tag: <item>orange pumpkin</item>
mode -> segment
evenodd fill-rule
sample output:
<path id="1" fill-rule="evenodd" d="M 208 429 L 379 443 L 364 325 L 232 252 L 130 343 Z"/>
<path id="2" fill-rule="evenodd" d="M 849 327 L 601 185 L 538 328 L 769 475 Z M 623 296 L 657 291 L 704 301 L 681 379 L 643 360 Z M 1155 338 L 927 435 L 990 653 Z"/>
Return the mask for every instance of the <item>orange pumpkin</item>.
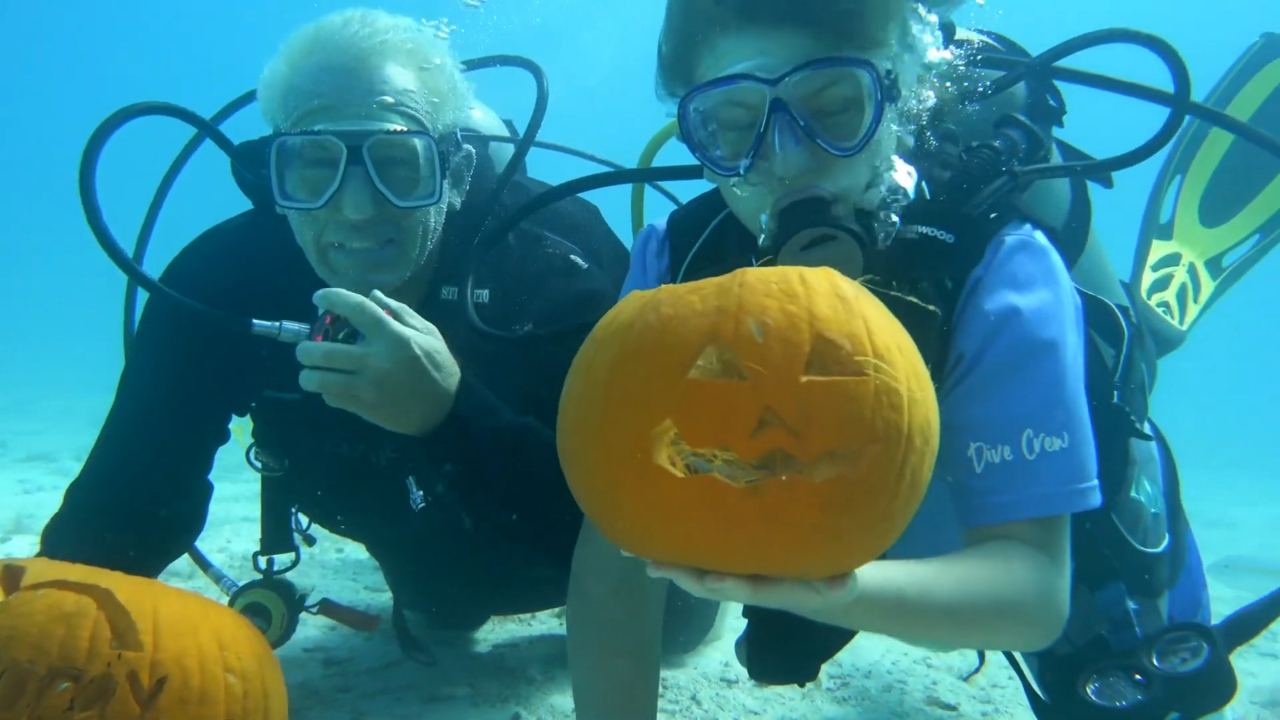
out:
<path id="1" fill-rule="evenodd" d="M 282 671 L 264 636 L 245 617 L 208 598 L 155 581 L 91 567 L 43 559 L 0 560 L 0 718 L 90 718 L 102 720 L 288 720 L 287 697 Z"/>
<path id="2" fill-rule="evenodd" d="M 573 362 L 560 402 L 557 435 L 559 456 L 569 485 L 582 510 L 606 538 L 629 553 L 646 559 L 727 573 L 813 580 L 848 572 L 881 555 L 901 534 L 923 500 L 935 462 L 939 439 L 938 406 L 929 370 L 907 331 L 869 290 L 829 268 L 781 267 L 743 269 L 719 277 L 628 294 L 593 329 Z"/>

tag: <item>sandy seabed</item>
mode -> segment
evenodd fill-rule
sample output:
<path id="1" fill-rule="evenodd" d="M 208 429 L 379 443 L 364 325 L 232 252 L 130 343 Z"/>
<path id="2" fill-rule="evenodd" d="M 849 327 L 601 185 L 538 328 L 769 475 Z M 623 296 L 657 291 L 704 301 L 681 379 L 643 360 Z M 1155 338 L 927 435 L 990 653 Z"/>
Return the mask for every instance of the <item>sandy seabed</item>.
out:
<path id="1" fill-rule="evenodd" d="M 573 708 L 566 665 L 563 611 L 496 619 L 480 630 L 471 649 L 436 649 L 441 663 L 427 668 L 402 658 L 386 621 L 376 633 L 358 633 L 322 618 L 305 616 L 296 637 L 278 652 L 290 687 L 291 718 L 304 720 L 573 720 Z M 733 642 L 743 625 L 738 607 L 726 607 L 715 638 L 693 654 L 665 667 L 662 679 L 661 720 L 884 720 L 1033 719 L 1016 678 L 1001 658 L 992 655 L 984 671 L 967 683 L 963 679 L 976 665 L 976 653 L 929 653 L 878 636 L 861 636 L 825 667 L 819 681 L 803 689 L 755 686 L 734 659 Z M 0 557 L 26 557 L 37 550 L 39 532 L 84 461 L 110 399 L 94 397 L 53 401 L 43 397 L 38 407 L 6 402 L 0 408 Z M 239 580 L 251 579 L 250 555 L 258 539 L 256 476 L 244 465 L 242 449 L 232 442 L 220 453 L 214 474 L 216 496 L 200 546 L 214 561 Z M 1257 491 L 1256 499 L 1228 493 L 1189 494 L 1188 505 L 1207 562 L 1230 553 L 1274 552 L 1274 530 L 1264 518 L 1280 516 L 1277 500 L 1264 484 L 1240 484 Z M 377 568 L 359 546 L 316 529 L 319 541 L 290 578 L 314 593 L 389 618 L 391 600 Z M 1280 720 L 1280 629 L 1275 628 L 1235 655 L 1242 687 L 1231 709 L 1235 720 Z M 224 600 L 192 563 L 183 558 L 161 576 L 166 582 Z M 1252 600 L 1251 595 L 1211 579 L 1217 618 Z M 1194 479 L 1195 464 L 1183 460 L 1184 476 Z"/>

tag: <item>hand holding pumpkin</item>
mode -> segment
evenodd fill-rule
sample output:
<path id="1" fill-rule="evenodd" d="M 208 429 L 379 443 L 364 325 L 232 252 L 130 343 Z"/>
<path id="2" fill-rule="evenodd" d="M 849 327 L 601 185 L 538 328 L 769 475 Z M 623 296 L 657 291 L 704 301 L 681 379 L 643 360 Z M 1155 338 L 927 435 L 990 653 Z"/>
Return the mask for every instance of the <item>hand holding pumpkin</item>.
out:
<path id="1" fill-rule="evenodd" d="M 814 581 L 739 575 L 729 575 L 658 563 L 649 563 L 648 573 L 651 577 L 668 579 L 686 591 L 696 596 L 721 602 L 733 602 L 795 613 L 801 615 L 831 610 L 854 600 L 858 593 L 857 574 L 851 573 Z"/>

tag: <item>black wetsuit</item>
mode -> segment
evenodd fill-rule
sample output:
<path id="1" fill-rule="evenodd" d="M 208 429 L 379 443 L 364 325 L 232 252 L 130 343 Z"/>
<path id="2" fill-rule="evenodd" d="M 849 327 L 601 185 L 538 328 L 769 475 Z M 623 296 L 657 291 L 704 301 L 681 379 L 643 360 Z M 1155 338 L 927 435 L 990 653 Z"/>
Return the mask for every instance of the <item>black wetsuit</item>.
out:
<path id="1" fill-rule="evenodd" d="M 290 493 L 300 513 L 330 531 L 358 542 L 379 562 L 398 605 L 424 614 L 437 628 L 474 629 L 490 617 L 562 606 L 581 516 L 562 476 L 555 447 L 555 420 L 561 388 L 572 359 L 591 326 L 615 302 L 628 266 L 628 252 L 593 205 L 576 197 L 539 212 L 479 261 L 475 284 L 477 313 L 491 328 L 561 330 L 558 334 L 508 340 L 478 333 L 468 322 L 463 301 L 471 242 L 481 221 L 495 209 L 473 190 L 464 206 L 449 216 L 429 292 L 416 310 L 440 329 L 463 372 L 456 403 L 443 424 L 423 440 L 393 433 L 325 404 L 319 396 L 300 391 L 294 346 L 209 326 L 197 314 L 158 297 L 148 301 L 111 410 L 89 457 L 42 536 L 41 555 L 155 577 L 188 550 L 203 529 L 212 492 L 209 477 L 216 451 L 228 440 L 231 415 L 252 415 L 256 444 L 287 461 Z M 285 219 L 270 209 L 253 209 L 206 231 L 171 261 L 161 282 L 199 302 L 245 317 L 311 321 L 317 314 L 311 295 L 323 285 L 302 254 Z M 520 175 L 503 197 L 502 208 L 511 208 L 548 186 Z"/>

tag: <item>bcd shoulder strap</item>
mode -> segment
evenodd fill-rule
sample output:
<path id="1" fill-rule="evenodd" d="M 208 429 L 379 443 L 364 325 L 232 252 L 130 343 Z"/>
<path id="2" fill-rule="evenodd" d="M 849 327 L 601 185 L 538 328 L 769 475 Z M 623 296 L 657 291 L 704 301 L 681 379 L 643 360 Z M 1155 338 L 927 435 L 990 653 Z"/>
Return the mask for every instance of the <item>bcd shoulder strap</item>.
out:
<path id="1" fill-rule="evenodd" d="M 673 283 L 689 282 L 721 275 L 755 264 L 756 241 L 748 230 L 732 215 L 718 189 L 712 189 L 692 199 L 669 215 L 666 233 L 669 249 L 670 278 Z"/>

